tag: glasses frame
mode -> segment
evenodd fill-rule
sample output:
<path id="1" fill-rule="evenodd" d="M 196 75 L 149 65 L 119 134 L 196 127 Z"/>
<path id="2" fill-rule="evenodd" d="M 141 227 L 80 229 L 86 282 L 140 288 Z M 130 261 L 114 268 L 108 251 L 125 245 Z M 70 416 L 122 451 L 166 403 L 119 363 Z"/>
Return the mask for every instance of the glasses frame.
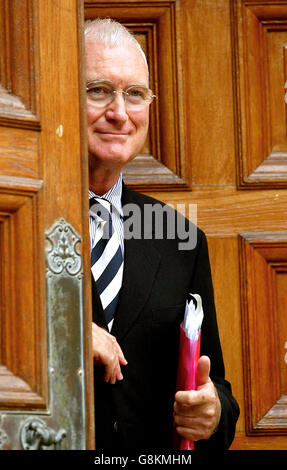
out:
<path id="1" fill-rule="evenodd" d="M 101 103 L 88 96 L 88 100 L 89 99 L 98 107 L 103 107 L 107 106 L 113 102 L 117 94 L 121 94 L 123 97 L 126 105 L 127 105 L 133 109 L 140 108 L 146 105 L 151 103 L 157 96 L 153 94 L 152 90 L 147 87 L 140 85 L 133 84 L 129 86 L 123 90 L 119 89 L 119 90 L 114 89 L 111 83 L 105 80 L 97 79 L 86 83 L 86 93 L 91 89 L 89 87 L 92 85 L 96 85 L 102 83 L 107 85 L 111 87 L 111 92 L 109 100 Z M 144 88 L 149 91 L 149 95 L 147 99 L 144 99 L 144 103 L 140 104 L 135 104 L 130 102 L 126 100 L 126 97 L 129 96 L 128 90 L 134 87 Z"/>

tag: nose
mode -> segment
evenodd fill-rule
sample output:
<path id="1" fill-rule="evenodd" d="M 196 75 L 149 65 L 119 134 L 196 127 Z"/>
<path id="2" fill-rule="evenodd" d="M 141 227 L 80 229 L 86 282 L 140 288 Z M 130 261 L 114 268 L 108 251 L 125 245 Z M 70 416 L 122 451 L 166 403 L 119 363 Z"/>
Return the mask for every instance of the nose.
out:
<path id="1" fill-rule="evenodd" d="M 129 117 L 126 110 L 126 104 L 124 99 L 124 95 L 121 93 L 116 93 L 114 98 L 112 102 L 108 105 L 106 112 L 106 119 L 109 120 L 113 120 L 122 123 L 126 122 L 129 118 Z"/>

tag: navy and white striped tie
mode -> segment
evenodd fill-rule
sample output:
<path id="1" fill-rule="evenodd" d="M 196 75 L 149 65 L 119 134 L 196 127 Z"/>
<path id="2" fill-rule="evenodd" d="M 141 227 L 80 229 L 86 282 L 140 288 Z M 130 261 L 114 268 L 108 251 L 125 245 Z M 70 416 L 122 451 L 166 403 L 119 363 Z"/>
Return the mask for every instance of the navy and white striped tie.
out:
<path id="1" fill-rule="evenodd" d="M 108 326 L 113 319 L 117 304 L 122 281 L 123 269 L 123 257 L 118 237 L 113 228 L 111 216 L 111 204 L 107 200 L 100 198 L 90 198 L 90 215 L 96 219 L 97 227 L 96 232 L 91 251 L 91 269 L 102 304 L 106 320 Z"/>

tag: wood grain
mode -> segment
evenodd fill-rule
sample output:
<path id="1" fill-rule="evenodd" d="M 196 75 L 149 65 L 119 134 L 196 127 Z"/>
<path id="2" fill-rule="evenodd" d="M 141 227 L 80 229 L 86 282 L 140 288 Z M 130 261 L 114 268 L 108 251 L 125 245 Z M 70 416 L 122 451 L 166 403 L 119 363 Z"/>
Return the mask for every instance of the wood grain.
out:
<path id="1" fill-rule="evenodd" d="M 183 85 L 183 76 L 181 22 L 180 12 L 176 7 L 175 0 L 154 2 L 130 1 L 126 2 L 108 1 L 101 0 L 98 2 L 87 0 L 85 4 L 85 17 L 91 19 L 98 17 L 111 17 L 121 22 L 138 37 L 146 50 L 150 73 L 150 84 L 157 98 L 151 105 L 150 119 L 151 123 L 148 140 L 143 151 L 124 171 L 125 180 L 129 186 L 137 189 L 152 190 L 163 189 L 174 190 L 190 188 L 190 161 L 186 154 L 186 132 L 185 119 L 181 119 L 185 112 L 185 97 Z"/>
<path id="2" fill-rule="evenodd" d="M 39 138 L 38 133 L 28 130 L 14 128 L 12 132 L 8 127 L 0 127 L 0 171 L 2 175 L 16 176 L 21 177 L 30 177 L 39 178 L 38 148 L 39 142 Z"/>
<path id="3" fill-rule="evenodd" d="M 33 401 L 40 408 L 45 402 L 45 360 L 36 359 L 37 344 L 31 354 L 26 344 L 20 345 L 20 330 L 30 341 L 45 330 L 44 248 L 43 235 L 58 217 L 64 216 L 83 237 L 82 251 L 85 271 L 84 297 L 86 321 L 85 336 L 87 365 L 91 357 L 90 330 L 91 309 L 90 298 L 87 183 L 88 177 L 85 132 L 85 113 L 83 46 L 82 42 L 83 6 L 87 17 L 110 16 L 120 20 L 143 37 L 151 68 L 152 78 L 158 98 L 152 111 L 151 122 L 152 130 L 144 152 L 127 170 L 127 180 L 135 187 L 170 204 L 184 206 L 187 214 L 189 204 L 197 204 L 197 221 L 208 237 L 220 332 L 226 367 L 226 375 L 240 404 L 241 412 L 232 449 L 286 449 L 286 321 L 286 241 L 282 232 L 287 232 L 286 125 L 286 108 L 284 101 L 286 74 L 286 1 L 234 0 L 164 0 L 86 1 L 64 0 L 60 2 L 7 0 L 1 3 L 1 56 L 0 125 L 3 129 L 0 148 L 0 224 L 1 338 L 0 401 L 10 401 L 10 410 L 24 393 L 26 412 Z M 92 369 L 87 366 L 88 446 L 93 447 L 93 412 Z M 13 289 L 13 279 L 17 276 L 14 257 L 19 254 L 21 259 L 20 272 L 25 272 L 27 278 L 21 282 L 23 294 L 16 308 L 20 294 Z M 23 216 L 23 227 L 29 236 L 29 242 L 19 241 Z M 33 359 L 30 366 L 16 355 L 16 350 Z M 27 312 L 30 308 L 33 325 L 29 332 Z M 16 317 L 17 308 L 22 312 L 18 333 Z M 21 44 L 35 46 L 21 55 Z M 24 270 L 32 262 L 33 270 Z M 44 336 L 40 347 L 46 348 Z M 15 339 L 16 349 L 11 348 Z"/>
<path id="4" fill-rule="evenodd" d="M 240 238 L 241 270 L 241 293 L 244 347 L 244 372 L 245 380 L 247 432 L 252 435 L 258 433 L 287 434 L 287 402 L 281 380 L 282 360 L 280 360 L 278 344 L 282 343 L 282 336 L 280 341 L 280 335 L 278 326 L 285 318 L 285 313 L 281 319 L 282 309 L 278 310 L 278 300 L 284 295 L 281 289 L 286 285 L 287 245 L 287 232 L 279 233 L 272 233 L 242 234 Z M 278 283 L 278 271 L 281 276 L 285 275 L 284 282 Z"/>
<path id="5" fill-rule="evenodd" d="M 0 7 L 0 75 L 1 79 L 0 98 L 0 364 L 0 409 L 9 411 L 11 419 L 20 412 L 48 415 L 52 412 L 51 400 L 59 394 L 59 390 L 51 390 L 52 385 L 48 383 L 50 373 L 48 366 L 51 345 L 48 341 L 47 328 L 47 313 L 50 306 L 46 304 L 45 232 L 58 220 L 64 217 L 81 236 L 81 244 L 84 272 L 82 309 L 84 317 L 83 337 L 85 356 L 79 363 L 85 366 L 84 373 L 86 406 L 84 419 L 87 426 L 86 448 L 94 448 L 93 379 L 93 367 L 91 343 L 91 321 L 88 222 L 88 183 L 84 79 L 83 28 L 83 3 L 79 0 L 56 0 L 52 2 L 25 0 L 2 0 Z M 19 447 L 19 431 L 16 420 L 11 429 L 17 429 L 7 445 L 9 449 Z"/>
<path id="6" fill-rule="evenodd" d="M 41 308 L 41 296 L 43 281 L 43 272 L 44 256 L 39 255 L 38 249 L 42 246 L 36 228 L 36 219 L 38 199 L 36 185 L 27 189 L 18 185 L 17 191 L 12 185 L 4 187 L 4 180 L 0 189 L 0 212 L 1 236 L 0 240 L 1 264 L 1 359 L 2 366 L 0 377 L 0 408 L 5 409 L 10 407 L 20 409 L 33 407 L 34 409 L 47 407 L 47 399 L 48 393 L 46 372 L 47 364 L 46 341 L 39 341 L 39 337 L 45 339 L 46 331 L 45 324 L 42 317 L 37 314 Z M 33 266 L 33 270 L 27 271 L 28 265 Z M 22 237 L 24 232 L 27 237 Z"/>
<path id="7" fill-rule="evenodd" d="M 183 0 L 175 3 L 182 18 L 182 43 L 186 115 L 186 151 L 190 166 L 191 190 L 159 191 L 144 191 L 149 194 L 188 213 L 189 204 L 197 204 L 197 224 L 207 233 L 210 254 L 219 326 L 226 368 L 227 379 L 231 381 L 233 392 L 239 403 L 241 412 L 232 449 L 286 449 L 286 432 L 285 397 L 286 390 L 285 335 L 286 286 L 285 259 L 279 247 L 283 239 L 279 232 L 287 233 L 286 150 L 286 111 L 284 101 L 286 74 L 286 2 L 244 1 L 219 0 L 213 3 L 199 0 Z M 279 265 L 271 268 L 268 256 L 274 256 L 279 252 Z M 239 240 L 248 232 L 247 248 L 240 248 Z M 259 234 L 264 234 L 260 241 L 260 255 L 253 244 L 258 238 Z M 242 249 L 246 254 L 246 272 L 242 266 Z M 263 251 L 263 240 L 268 254 Z"/>
<path id="8" fill-rule="evenodd" d="M 255 188 L 275 188 L 286 187 L 287 179 L 287 171 L 286 105 L 284 99 L 284 85 L 286 81 L 286 53 L 285 46 L 287 37 L 286 14 L 287 5 L 285 1 L 256 2 L 252 3 L 247 0 L 239 0 L 231 3 L 231 16 L 233 32 L 234 76 L 239 79 L 234 81 L 235 99 L 238 126 L 236 130 L 237 144 L 238 185 L 242 187 Z"/>

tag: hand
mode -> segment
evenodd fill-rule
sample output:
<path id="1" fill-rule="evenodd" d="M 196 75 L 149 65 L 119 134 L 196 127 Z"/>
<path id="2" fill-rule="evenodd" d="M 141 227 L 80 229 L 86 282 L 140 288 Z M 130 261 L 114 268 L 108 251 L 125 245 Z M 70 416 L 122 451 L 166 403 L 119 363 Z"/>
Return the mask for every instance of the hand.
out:
<path id="1" fill-rule="evenodd" d="M 179 435 L 185 438 L 195 441 L 202 439 L 208 439 L 213 434 L 217 427 L 220 419 L 221 411 L 221 404 L 215 387 L 209 376 L 210 370 L 210 360 L 207 356 L 203 356 L 198 360 L 197 371 L 197 382 L 198 386 L 196 391 L 178 391 L 175 396 L 174 411 L 174 424 Z"/>
<path id="2" fill-rule="evenodd" d="M 92 323 L 92 333 L 93 355 L 95 364 L 103 365 L 105 368 L 105 374 L 104 378 L 105 382 L 110 382 L 111 384 L 115 384 L 116 380 L 122 380 L 123 376 L 121 370 L 121 365 L 127 365 L 127 362 L 119 345 L 117 342 L 116 338 L 109 333 L 104 329 L 100 327 L 94 323 Z"/>

